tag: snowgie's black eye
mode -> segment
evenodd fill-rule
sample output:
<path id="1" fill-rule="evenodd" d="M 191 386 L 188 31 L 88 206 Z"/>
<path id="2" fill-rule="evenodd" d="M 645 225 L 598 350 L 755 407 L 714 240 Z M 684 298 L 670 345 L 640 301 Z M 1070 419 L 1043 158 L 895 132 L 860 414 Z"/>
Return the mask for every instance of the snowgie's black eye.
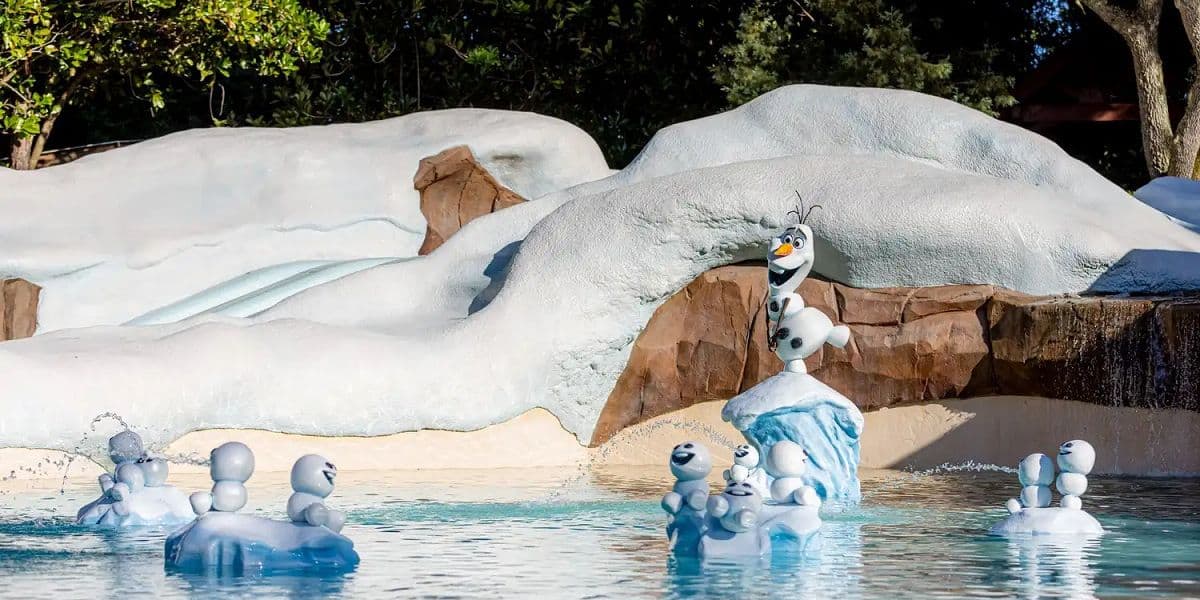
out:
<path id="1" fill-rule="evenodd" d="M 688 449 L 693 448 L 693 444 L 689 443 L 687 445 L 686 443 L 683 447 Z"/>

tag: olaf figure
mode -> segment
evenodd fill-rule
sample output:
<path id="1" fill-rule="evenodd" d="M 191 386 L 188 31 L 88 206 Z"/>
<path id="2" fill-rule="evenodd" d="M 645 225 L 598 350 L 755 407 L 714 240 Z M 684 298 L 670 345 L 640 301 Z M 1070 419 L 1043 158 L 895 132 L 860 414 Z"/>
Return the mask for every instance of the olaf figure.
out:
<path id="1" fill-rule="evenodd" d="M 244 507 L 247 501 L 247 493 L 244 483 L 253 475 L 255 460 L 252 451 L 242 442 L 228 442 L 212 450 L 210 457 L 210 475 L 214 482 L 211 492 L 196 492 L 189 497 L 194 513 L 201 516 L 210 511 L 225 512 L 235 512 Z"/>
<path id="2" fill-rule="evenodd" d="M 1088 442 L 1081 440 L 1074 440 L 1063 443 L 1059 448 L 1057 461 L 1061 471 L 1056 481 L 1056 486 L 1061 495 L 1060 506 L 1064 508 L 1077 510 L 1082 508 L 1081 496 L 1086 492 L 1088 485 L 1087 476 L 1093 468 L 1095 461 L 1095 450 Z"/>
<path id="3" fill-rule="evenodd" d="M 332 493 L 337 472 L 336 467 L 320 455 L 310 454 L 301 457 L 292 467 L 290 479 L 294 492 L 288 500 L 287 509 L 289 517 L 293 522 L 304 523 L 315 526 L 325 526 L 335 533 L 341 530 L 345 522 L 345 514 L 339 511 L 330 509 L 324 504 L 324 499 Z"/>
<path id="4" fill-rule="evenodd" d="M 689 441 L 674 447 L 670 459 L 670 470 L 677 480 L 672 490 L 663 497 L 661 505 L 668 514 L 667 536 L 672 550 L 684 554 L 695 554 L 704 528 L 704 512 L 709 493 L 709 485 L 706 479 L 712 468 L 711 456 L 707 448 L 698 442 Z"/>
<path id="5" fill-rule="evenodd" d="M 769 485 L 766 471 L 759 466 L 760 460 L 758 451 L 752 445 L 744 444 L 736 447 L 734 451 L 734 464 L 722 473 L 727 485 L 733 483 L 748 483 L 753 486 L 758 494 L 765 497 L 769 492 Z"/>
<path id="6" fill-rule="evenodd" d="M 798 222 L 771 239 L 768 254 L 768 288 L 767 307 L 768 325 L 767 329 L 769 349 L 774 350 L 777 342 L 776 332 L 779 327 L 778 322 L 786 313 L 806 307 L 803 298 L 795 292 L 811 271 L 815 257 L 813 245 L 813 233 L 811 228 L 804 223 L 811 211 L 820 206 L 815 205 L 804 212 L 802 197 L 801 206 L 788 214 L 795 214 Z"/>

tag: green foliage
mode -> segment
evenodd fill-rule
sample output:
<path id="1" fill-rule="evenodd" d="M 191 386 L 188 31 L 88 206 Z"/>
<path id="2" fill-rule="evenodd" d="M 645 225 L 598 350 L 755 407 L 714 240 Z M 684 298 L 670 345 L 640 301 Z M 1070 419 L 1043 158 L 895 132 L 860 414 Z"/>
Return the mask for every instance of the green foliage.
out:
<path id="1" fill-rule="evenodd" d="M 1053 6 L 1063 0 L 957 0 L 953 3 L 903 0 L 758 0 L 742 13 L 736 40 L 724 47 L 712 71 L 731 104 L 737 105 L 784 82 L 804 82 L 908 89 L 950 98 L 992 114 L 1016 102 L 1010 93 L 1016 74 L 1032 66 L 1041 46 L 1056 44 Z"/>
<path id="2" fill-rule="evenodd" d="M 788 15 L 782 23 L 767 11 L 761 2 L 757 2 L 740 15 L 736 42 L 721 49 L 719 63 L 712 68 L 714 78 L 721 87 L 730 103 L 737 105 L 748 101 L 779 86 L 781 74 L 786 70 L 787 47 L 791 38 L 792 16 Z"/>
<path id="3" fill-rule="evenodd" d="M 534 111 L 572 121 L 596 138 L 613 164 L 625 164 L 660 127 L 737 105 L 787 82 L 900 87 L 941 95 L 993 112 L 1010 103 L 1013 78 L 1033 65 L 1039 48 L 1055 44 L 1054 23 L 1062 21 L 1043 7 L 1066 0 L 733 0 L 196 0 L 128 0 L 85 4 L 32 0 L 5 0 L 3 61 L 32 56 L 40 82 L 21 111 L 3 110 L 16 117 L 7 131 L 33 131 L 59 100 L 72 62 L 78 71 L 92 69 L 89 107 L 69 111 L 62 126 L 65 140 L 75 143 L 158 135 L 170 130 L 220 123 L 289 126 L 378 119 L 423 110 L 470 106 Z M 92 27 L 104 15 L 139 24 L 111 24 L 102 32 Z M 6 16 L 44 14 L 45 30 L 38 38 L 37 19 Z M 100 36 L 118 49 L 95 50 Z M 69 53 L 62 48 L 68 38 L 81 44 Z M 0 102 L 17 103 L 5 89 Z M 76 26 L 69 11 L 82 11 Z M 20 30 L 10 45 L 8 30 Z"/>
<path id="4" fill-rule="evenodd" d="M 67 104 L 85 97 L 101 86 L 120 81 L 156 109 L 164 108 L 167 96 L 160 82 L 164 76 L 181 76 L 209 85 L 240 70 L 268 77 L 296 72 L 301 62 L 319 59 L 322 41 L 328 33 L 328 24 L 316 13 L 301 6 L 297 0 L 135 0 L 107 1 L 5 0 L 0 15 L 0 83 L 0 120 L 4 131 L 19 139 L 48 134 L 54 120 Z"/>
<path id="5" fill-rule="evenodd" d="M 709 72 L 723 41 L 732 38 L 742 6 L 725 0 L 678 2 L 674 0 L 467 0 L 416 2 L 409 0 L 320 0 L 314 7 L 330 20 L 332 33 L 325 46 L 321 64 L 302 69 L 287 85 L 268 90 L 244 78 L 229 89 L 236 120 L 258 124 L 294 125 L 375 119 L 419 110 L 471 106 L 535 111 L 569 120 L 594 135 L 615 163 L 629 159 L 653 132 L 668 123 L 718 111 L 724 104 L 723 95 Z"/>

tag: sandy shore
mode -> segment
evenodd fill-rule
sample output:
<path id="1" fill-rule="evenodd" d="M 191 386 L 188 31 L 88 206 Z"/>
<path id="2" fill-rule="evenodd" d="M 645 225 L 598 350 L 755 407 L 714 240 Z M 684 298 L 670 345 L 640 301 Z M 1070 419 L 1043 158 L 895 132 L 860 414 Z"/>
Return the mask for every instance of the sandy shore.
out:
<path id="1" fill-rule="evenodd" d="M 1156 476 L 1200 476 L 1200 454 L 1193 445 L 1200 436 L 1200 413 L 1178 410 L 1159 410 L 1107 407 L 1077 402 L 1021 397 L 987 397 L 885 409 L 867 413 L 862 448 L 863 468 L 922 469 L 971 461 L 1012 466 L 1023 456 L 1034 451 L 1051 452 L 1063 441 L 1079 437 L 1091 441 L 1098 451 L 1096 473 Z M 547 410 L 535 409 L 506 422 L 471 432 L 429 430 L 376 437 L 324 437 L 292 435 L 258 430 L 209 430 L 190 433 L 165 449 L 175 473 L 203 473 L 207 468 L 186 461 L 204 459 L 213 446 L 236 438 L 255 449 L 258 472 L 287 471 L 297 456 L 311 452 L 325 454 L 344 471 L 421 470 L 661 465 L 673 445 L 691 439 L 711 446 L 717 466 L 730 462 L 729 446 L 742 442 L 739 432 L 720 420 L 720 401 L 690 407 L 629 428 L 598 449 L 583 447 Z M 0 449 L 0 477 L 11 482 L 36 479 L 95 478 L 102 467 L 82 456 L 73 460 L 63 452 L 29 449 Z"/>

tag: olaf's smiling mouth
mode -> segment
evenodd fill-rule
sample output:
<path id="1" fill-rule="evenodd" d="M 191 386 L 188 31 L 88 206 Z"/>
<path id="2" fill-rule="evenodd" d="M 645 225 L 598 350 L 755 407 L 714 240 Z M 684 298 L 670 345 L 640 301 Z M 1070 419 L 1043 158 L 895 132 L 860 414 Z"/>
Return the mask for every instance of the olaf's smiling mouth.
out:
<path id="1" fill-rule="evenodd" d="M 671 462 L 676 465 L 685 465 L 695 457 L 695 453 L 683 452 L 672 453 Z"/>
<path id="2" fill-rule="evenodd" d="M 790 278 L 796 274 L 800 267 L 797 267 L 792 269 L 788 269 L 778 272 L 768 268 L 768 278 L 770 285 L 779 286 L 787 282 Z"/>

